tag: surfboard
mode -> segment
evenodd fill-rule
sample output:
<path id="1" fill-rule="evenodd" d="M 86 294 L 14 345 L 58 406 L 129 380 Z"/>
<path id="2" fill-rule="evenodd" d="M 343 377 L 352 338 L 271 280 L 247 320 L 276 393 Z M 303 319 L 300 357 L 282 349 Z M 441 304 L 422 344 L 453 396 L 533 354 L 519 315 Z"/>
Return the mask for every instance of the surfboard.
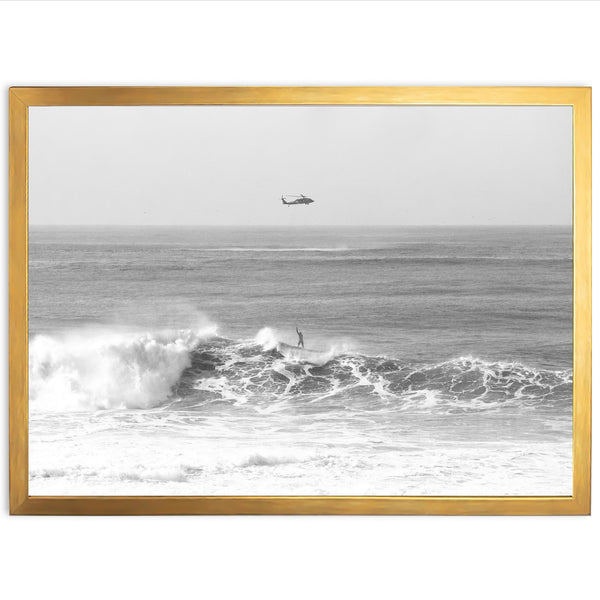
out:
<path id="1" fill-rule="evenodd" d="M 293 346 L 279 341 L 276 348 L 278 352 L 288 359 L 295 360 L 303 360 L 310 361 L 316 359 L 324 354 L 322 351 L 312 350 Z"/>

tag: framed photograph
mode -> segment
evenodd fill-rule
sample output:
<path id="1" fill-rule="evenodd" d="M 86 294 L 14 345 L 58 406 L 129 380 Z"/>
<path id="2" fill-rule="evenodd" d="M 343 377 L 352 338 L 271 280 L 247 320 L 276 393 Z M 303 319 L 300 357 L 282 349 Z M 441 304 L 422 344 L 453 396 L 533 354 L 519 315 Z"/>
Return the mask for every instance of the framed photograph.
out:
<path id="1" fill-rule="evenodd" d="M 12 514 L 589 514 L 591 422 L 591 90 L 587 88 L 413 88 L 409 87 L 237 88 L 30 88 L 10 89 L 10 509 Z"/>

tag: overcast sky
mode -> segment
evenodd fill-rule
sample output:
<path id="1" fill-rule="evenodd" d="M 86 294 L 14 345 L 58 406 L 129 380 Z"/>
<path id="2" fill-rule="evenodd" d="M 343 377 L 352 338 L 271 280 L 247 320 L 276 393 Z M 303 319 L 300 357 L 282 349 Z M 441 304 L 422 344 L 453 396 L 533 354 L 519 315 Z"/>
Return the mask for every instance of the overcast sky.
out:
<path id="1" fill-rule="evenodd" d="M 572 195 L 572 120 L 570 107 L 350 107 L 195 106 L 184 107 L 30 107 L 30 223 L 34 225 L 119 224 L 130 225 L 398 225 L 571 224 Z M 282 207 L 280 195 L 302 193 L 315 199 L 311 206 Z"/>

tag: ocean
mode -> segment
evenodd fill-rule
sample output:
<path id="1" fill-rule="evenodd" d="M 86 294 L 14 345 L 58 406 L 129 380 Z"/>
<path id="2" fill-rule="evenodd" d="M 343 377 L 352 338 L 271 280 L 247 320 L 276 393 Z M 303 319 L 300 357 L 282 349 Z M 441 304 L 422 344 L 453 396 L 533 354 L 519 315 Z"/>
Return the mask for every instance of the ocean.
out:
<path id="1" fill-rule="evenodd" d="M 91 228 L 31 227 L 29 238 L 29 494 L 38 495 L 572 495 L 572 234 L 567 227 L 256 228 L 140 227 Z M 302 331 L 307 352 L 296 352 L 296 326 Z"/>

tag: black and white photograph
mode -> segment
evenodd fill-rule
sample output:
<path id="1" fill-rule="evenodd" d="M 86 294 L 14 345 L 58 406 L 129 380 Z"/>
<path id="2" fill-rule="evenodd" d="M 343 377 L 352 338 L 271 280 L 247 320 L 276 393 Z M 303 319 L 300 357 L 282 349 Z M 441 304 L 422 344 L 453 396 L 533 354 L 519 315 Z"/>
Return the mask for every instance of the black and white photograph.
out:
<path id="1" fill-rule="evenodd" d="M 570 496 L 573 491 L 573 184 L 572 109 L 566 106 L 261 106 L 31 106 L 29 113 L 29 493 L 33 495 L 360 496 Z"/>
<path id="2" fill-rule="evenodd" d="M 577 0 L 500 2 L 331 0 L 270 2 L 265 0 L 71 2 L 0 2 L 0 42 L 4 91 L 4 280 L 4 441 L 3 596 L 18 599 L 172 598 L 357 599 L 399 596 L 412 600 L 588 599 L 598 595 L 597 542 L 600 532 L 592 486 L 600 461 L 592 430 L 593 384 L 600 362 L 592 314 L 600 301 L 593 271 L 600 263 L 600 245 L 593 240 L 592 181 L 600 179 L 600 153 L 593 153 L 593 116 L 600 112 L 600 3 Z"/>

